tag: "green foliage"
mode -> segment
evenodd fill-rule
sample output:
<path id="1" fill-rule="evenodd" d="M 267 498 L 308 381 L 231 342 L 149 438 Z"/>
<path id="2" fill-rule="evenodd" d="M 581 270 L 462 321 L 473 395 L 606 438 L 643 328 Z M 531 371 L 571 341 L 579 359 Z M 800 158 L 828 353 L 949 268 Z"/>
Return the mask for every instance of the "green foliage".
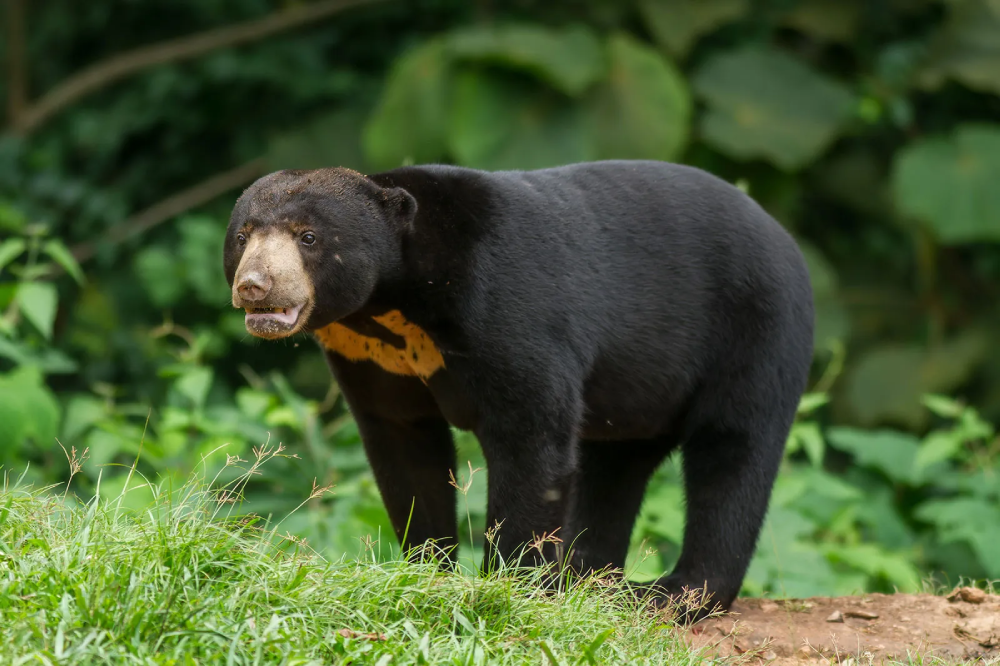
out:
<path id="1" fill-rule="evenodd" d="M 533 87 L 517 81 L 471 71 L 462 73 L 457 79 L 449 144 L 450 152 L 464 163 L 487 169 L 538 168 L 593 159 L 594 153 L 591 142 L 579 140 L 586 130 L 586 117 L 579 107 L 551 93 L 540 95 Z"/>
<path id="2" fill-rule="evenodd" d="M 606 62 L 600 41 L 589 28 L 577 25 L 561 30 L 553 30 L 530 24 L 510 24 L 501 26 L 493 25 L 476 26 L 461 29 L 452 34 L 449 43 L 451 55 L 459 61 L 469 61 L 487 64 L 494 63 L 533 74 L 557 90 L 571 97 L 579 96 L 605 75 Z"/>
<path id="3" fill-rule="evenodd" d="M 1000 46 L 996 39 L 1000 26 L 1000 8 L 992 0 L 964 0 L 951 3 L 948 18 L 938 35 L 932 40 L 926 66 L 920 76 L 922 84 L 933 89 L 940 87 L 944 79 L 952 78 L 972 88 L 1000 94 L 1000 76 L 997 72 L 1000 65 Z"/>
<path id="4" fill-rule="evenodd" d="M 12 261 L 20 256 L 27 248 L 27 243 L 25 239 L 21 238 L 11 238 L 0 244 L 0 268 L 4 267 Z"/>
<path id="5" fill-rule="evenodd" d="M 414 163 L 437 162 L 443 158 L 450 115 L 451 75 L 452 66 L 447 57 L 447 43 L 440 38 L 429 42 L 407 54 L 394 64 L 386 79 L 386 89 L 364 131 L 364 147 L 367 158 L 375 169 L 391 168 L 405 162 Z"/>
<path id="6" fill-rule="evenodd" d="M 155 245 L 145 248 L 134 257 L 133 264 L 135 274 L 155 306 L 162 308 L 170 308 L 178 305 L 185 299 L 193 297 L 203 303 L 225 303 L 228 291 L 222 271 L 221 262 L 223 243 L 218 220 L 207 216 L 187 216 L 178 219 L 176 223 L 179 234 L 177 246 Z"/>
<path id="7" fill-rule="evenodd" d="M 681 74 L 655 50 L 622 33 L 609 35 L 603 42 L 590 30 L 575 25 L 559 31 L 512 23 L 459 29 L 421 44 L 402 56 L 387 78 L 385 89 L 365 130 L 366 163 L 380 169 L 415 162 L 433 162 L 449 156 L 459 163 L 490 170 L 539 168 L 600 158 L 675 159 L 685 145 L 692 102 Z"/>
<path id="8" fill-rule="evenodd" d="M 0 279 L 0 361 L 6 361 L 8 372 L 0 372 L 0 465 L 16 460 L 20 449 L 28 445 L 46 451 L 54 448 L 61 414 L 57 399 L 45 381 L 45 374 L 71 372 L 76 369 L 74 362 L 57 350 L 50 347 L 57 307 L 58 293 L 54 283 L 43 278 L 44 270 L 38 263 L 39 257 L 52 257 L 72 275 L 82 281 L 81 270 L 60 241 L 46 238 L 46 228 L 19 224 L 24 236 L 10 238 L 0 244 L 0 270 L 5 270 L 12 278 L 7 280 Z"/>
<path id="9" fill-rule="evenodd" d="M 996 548 L 999 521 L 990 522 L 1000 510 L 1000 487 L 996 483 L 995 451 L 1000 443 L 993 428 L 973 409 L 941 396 L 928 396 L 924 402 L 935 415 L 946 420 L 922 439 L 906 432 L 835 427 L 822 431 L 815 418 L 826 397 L 809 393 L 803 398 L 756 554 L 744 585 L 744 594 L 800 597 L 880 591 L 919 591 L 928 577 L 956 581 L 960 575 L 995 578 L 1000 570 L 1000 549 Z M 633 539 L 631 560 L 636 579 L 657 575 L 678 556 L 683 532 L 679 466 L 672 463 L 660 471 L 645 502 Z M 950 564 L 949 545 L 964 553 L 961 570 Z M 847 453 L 852 463 L 846 469 L 833 461 Z"/>
<path id="10" fill-rule="evenodd" d="M 608 44 L 610 67 L 608 80 L 596 90 L 594 101 L 598 128 L 598 157 L 605 159 L 648 159 L 675 160 L 687 144 L 692 102 L 685 82 L 679 71 L 668 61 L 658 56 L 654 50 L 625 34 L 616 34 L 611 37 Z"/>
<path id="11" fill-rule="evenodd" d="M 50 338 L 52 334 L 58 297 L 55 286 L 50 283 L 27 281 L 18 286 L 16 297 L 16 302 L 23 317 L 34 326 L 36 330 L 46 338 Z"/>
<path id="12" fill-rule="evenodd" d="M 9 373 L 0 376 L 0 446 L 0 461 L 10 459 L 18 448 L 28 444 L 47 448 L 54 444 L 60 417 L 59 407 L 55 397 L 44 383 L 41 373 L 31 366 L 23 366 Z"/>
<path id="13" fill-rule="evenodd" d="M 854 100 L 848 89 L 812 70 L 801 62 L 780 51 L 755 46 L 734 51 L 719 53 L 702 65 L 693 78 L 695 88 L 709 106 L 701 127 L 705 138 L 712 146 L 738 158 L 766 158 L 783 169 L 796 170 L 813 161 L 832 143 L 852 113 Z"/>
<path id="14" fill-rule="evenodd" d="M 920 428 L 926 425 L 928 413 L 920 408 L 921 397 L 926 393 L 951 392 L 957 389 L 982 361 L 990 345 L 982 332 L 972 329 L 953 339 L 943 341 L 931 348 L 915 345 L 886 344 L 868 351 L 858 359 L 844 389 L 859 423 L 868 426 L 888 420 L 914 428 Z"/>
<path id="15" fill-rule="evenodd" d="M 953 244 L 987 240 L 1000 240 L 1000 193 L 995 186 L 995 176 L 1000 170 L 1000 126 L 979 124 L 959 126 L 952 136 L 930 138 L 912 144 L 898 154 L 894 174 L 894 185 L 902 212 L 928 225 L 942 242 Z"/>
<path id="16" fill-rule="evenodd" d="M 325 168 L 333 164 L 356 169 L 365 169 L 366 160 L 362 146 L 364 126 L 369 117 L 366 106 L 359 104 L 316 117 L 306 124 L 298 126 L 288 132 L 278 133 L 273 136 L 267 147 L 266 159 L 269 171 L 294 168 L 305 169 Z M 386 142 L 396 139 L 407 141 L 411 139 L 380 134 L 379 129 L 374 129 L 376 145 L 369 149 L 371 154 L 380 156 L 384 150 L 390 155 L 395 155 L 396 146 Z M 396 157 L 389 157 L 389 163 L 396 163 Z M 377 128 L 377 121 L 373 121 L 373 127 Z M 376 158 L 376 163 L 385 158 Z"/>

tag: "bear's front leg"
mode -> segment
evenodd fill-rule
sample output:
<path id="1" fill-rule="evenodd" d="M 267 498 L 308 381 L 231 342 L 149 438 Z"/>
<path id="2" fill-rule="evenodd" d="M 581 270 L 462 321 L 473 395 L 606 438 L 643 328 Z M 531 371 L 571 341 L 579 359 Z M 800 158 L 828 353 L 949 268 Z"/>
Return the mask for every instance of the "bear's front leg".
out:
<path id="1" fill-rule="evenodd" d="M 448 423 L 440 418 L 427 418 L 416 422 L 395 421 L 359 411 L 353 413 L 382 498 L 403 551 L 418 560 L 428 542 L 433 544 L 432 551 L 449 567 L 455 562 L 458 543 L 455 488 L 450 483 L 452 470 L 456 468 L 454 445 Z"/>
<path id="2" fill-rule="evenodd" d="M 497 570 L 501 563 L 516 566 L 560 563 L 565 545 L 560 541 L 566 531 L 566 510 L 577 457 L 577 435 L 581 411 L 578 397 L 555 400 L 552 396 L 532 398 L 525 394 L 519 404 L 490 410 L 477 432 L 488 468 L 487 538 L 484 550 L 483 571 L 489 573 Z"/>

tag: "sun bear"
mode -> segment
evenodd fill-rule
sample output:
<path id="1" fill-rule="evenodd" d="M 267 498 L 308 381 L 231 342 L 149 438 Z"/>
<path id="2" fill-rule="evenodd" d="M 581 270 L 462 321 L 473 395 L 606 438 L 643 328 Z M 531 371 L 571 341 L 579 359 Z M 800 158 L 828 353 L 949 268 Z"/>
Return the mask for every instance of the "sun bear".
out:
<path id="1" fill-rule="evenodd" d="M 444 165 L 409 166 L 367 176 L 345 168 L 275 172 L 254 182 L 235 203 L 225 242 L 224 265 L 234 307 L 244 310 L 247 331 L 269 340 L 308 332 L 319 342 L 353 416 L 396 535 L 407 549 L 431 541 L 444 549 L 458 544 L 455 488 L 448 482 L 456 461 L 450 426 L 476 433 L 488 467 L 487 525 L 496 529 L 486 546 L 483 568 L 489 572 L 501 561 L 531 565 L 563 561 L 574 573 L 624 567 L 630 536 L 650 476 L 670 453 L 681 451 L 687 515 L 682 551 L 674 571 L 648 587 L 661 602 L 701 588 L 714 606 L 726 609 L 738 594 L 755 546 L 812 357 L 814 311 L 808 271 L 794 239 L 748 195 L 721 179 L 695 167 L 652 161 L 603 161 L 530 171 L 489 172 Z"/>

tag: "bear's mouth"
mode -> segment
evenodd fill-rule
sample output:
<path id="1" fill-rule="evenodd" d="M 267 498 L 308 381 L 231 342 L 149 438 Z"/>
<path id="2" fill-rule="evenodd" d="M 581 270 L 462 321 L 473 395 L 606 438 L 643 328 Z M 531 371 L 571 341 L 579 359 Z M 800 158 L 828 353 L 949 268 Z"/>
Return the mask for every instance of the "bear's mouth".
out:
<path id="1" fill-rule="evenodd" d="M 304 303 L 290 307 L 245 307 L 245 326 L 251 334 L 261 337 L 270 338 L 287 336 L 294 332 L 305 304 Z"/>

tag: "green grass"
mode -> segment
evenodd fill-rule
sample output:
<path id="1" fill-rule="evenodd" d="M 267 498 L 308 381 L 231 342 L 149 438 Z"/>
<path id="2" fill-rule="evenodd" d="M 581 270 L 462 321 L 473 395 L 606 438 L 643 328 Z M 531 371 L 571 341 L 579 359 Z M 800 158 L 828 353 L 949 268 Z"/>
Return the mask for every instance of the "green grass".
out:
<path id="1" fill-rule="evenodd" d="M 178 490 L 155 489 L 153 503 L 140 513 L 128 510 L 121 501 L 78 501 L 57 489 L 31 490 L 6 482 L 0 492 L 0 664 L 545 664 L 681 664 L 701 662 L 662 621 L 615 589 L 591 580 L 560 594 L 546 594 L 528 581 L 510 576 L 488 579 L 460 573 L 442 573 L 431 565 L 376 561 L 329 562 L 281 538 L 280 525 L 228 517 L 242 480 L 219 492 L 197 478 Z"/>

